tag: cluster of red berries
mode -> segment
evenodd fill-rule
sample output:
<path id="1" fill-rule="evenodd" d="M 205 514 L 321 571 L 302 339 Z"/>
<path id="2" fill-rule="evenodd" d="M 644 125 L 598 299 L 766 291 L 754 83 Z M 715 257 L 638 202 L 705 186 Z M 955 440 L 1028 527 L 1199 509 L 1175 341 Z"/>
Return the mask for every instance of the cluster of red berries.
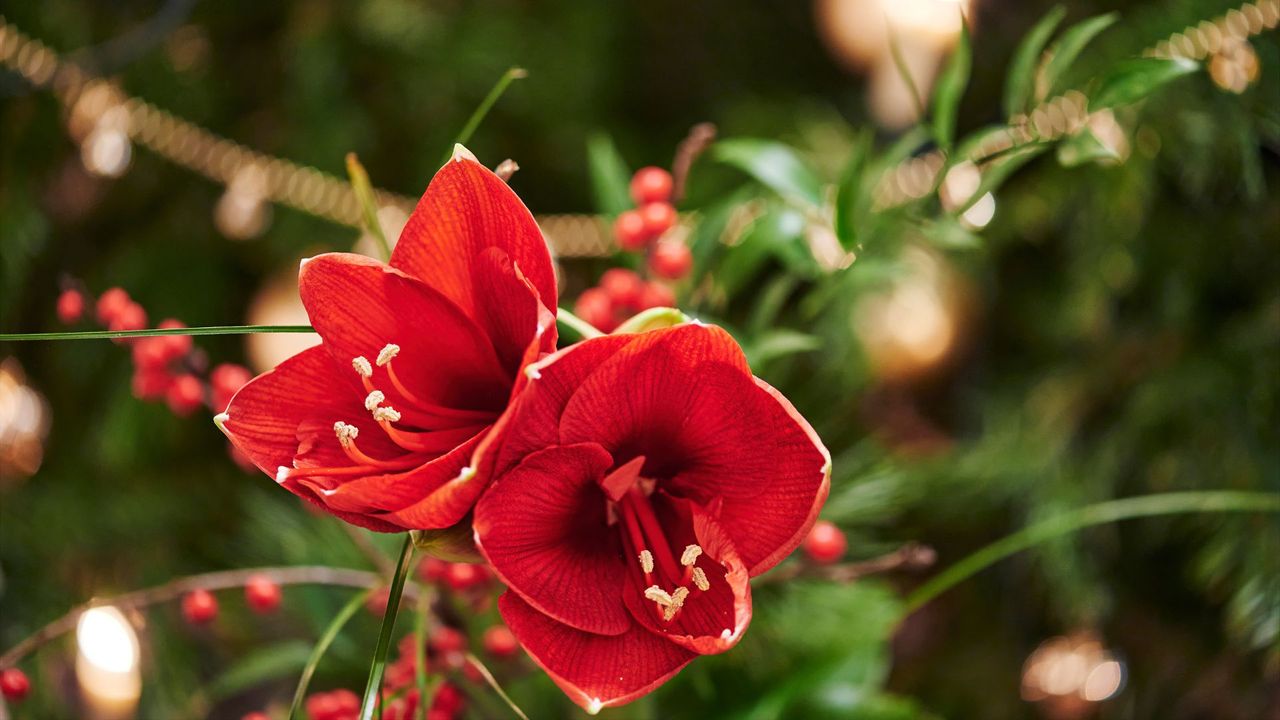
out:
<path id="1" fill-rule="evenodd" d="M 119 339 L 115 342 L 130 346 L 134 368 L 131 388 L 136 398 L 148 401 L 164 401 L 175 415 L 187 416 L 206 404 L 216 412 L 225 408 L 234 394 L 252 378 L 252 373 L 241 365 L 226 363 L 215 366 L 208 374 L 207 382 L 202 379 L 207 362 L 203 354 L 194 348 L 192 337 L 184 335 L 161 336 Z M 121 288 L 113 287 L 104 292 L 96 301 L 93 314 L 100 326 L 113 331 L 145 330 L 148 322 L 147 312 Z M 91 300 L 81 288 L 71 283 L 57 299 L 57 314 L 62 322 L 69 325 L 80 322 Z M 158 324 L 161 329 L 184 328 L 183 322 L 170 318 Z M 248 461 L 232 448 L 232 455 L 243 467 Z"/>
<path id="2" fill-rule="evenodd" d="M 803 548 L 807 556 L 814 562 L 820 564 L 829 564 L 840 560 L 845 554 L 847 547 L 847 540 L 843 532 L 835 525 L 829 521 L 819 520 L 812 528 L 803 543 Z"/>
<path id="3" fill-rule="evenodd" d="M 671 280 L 680 280 L 688 274 L 692 266 L 692 253 L 685 243 L 677 239 L 663 237 L 677 223 L 677 213 L 672 203 L 673 179 L 670 173 L 658 167 L 645 167 L 637 171 L 631 179 L 630 193 L 638 208 L 620 213 L 613 226 L 615 236 L 622 250 L 633 252 L 648 251 L 648 268 L 657 276 Z"/>
<path id="4" fill-rule="evenodd" d="M 248 579 L 244 587 L 245 600 L 248 607 L 255 612 L 261 614 L 269 614 L 278 609 L 283 599 L 282 588 L 269 578 L 263 575 L 254 575 Z M 181 603 L 182 614 L 185 620 L 192 625 L 204 625 L 214 620 L 218 616 L 219 608 L 217 598 L 207 589 L 196 589 L 183 596 Z"/>
<path id="5" fill-rule="evenodd" d="M 30 681 L 23 671 L 17 668 L 7 668 L 0 672 L 0 692 L 7 701 L 14 702 L 21 702 L 30 692 Z"/>
<path id="6" fill-rule="evenodd" d="M 628 318 L 641 311 L 657 307 L 673 307 L 676 300 L 674 293 L 668 286 L 657 282 L 647 282 L 636 272 L 622 268 L 612 268 L 603 274 L 597 286 L 584 290 L 575 301 L 574 314 L 603 332 L 611 332 Z"/>

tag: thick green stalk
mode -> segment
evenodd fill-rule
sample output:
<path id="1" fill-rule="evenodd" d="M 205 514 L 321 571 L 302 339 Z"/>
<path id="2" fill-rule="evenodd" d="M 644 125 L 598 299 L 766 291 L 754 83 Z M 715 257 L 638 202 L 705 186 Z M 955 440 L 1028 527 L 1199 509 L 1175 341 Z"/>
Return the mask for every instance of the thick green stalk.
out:
<path id="1" fill-rule="evenodd" d="M 1280 493 L 1233 491 L 1191 491 L 1156 494 L 1110 501 L 1087 506 L 1047 519 L 1016 532 L 967 556 L 919 587 L 906 598 L 903 613 L 910 614 L 944 592 L 1002 559 L 1051 539 L 1071 533 L 1082 528 L 1129 519 L 1161 515 L 1206 512 L 1280 512 Z"/>

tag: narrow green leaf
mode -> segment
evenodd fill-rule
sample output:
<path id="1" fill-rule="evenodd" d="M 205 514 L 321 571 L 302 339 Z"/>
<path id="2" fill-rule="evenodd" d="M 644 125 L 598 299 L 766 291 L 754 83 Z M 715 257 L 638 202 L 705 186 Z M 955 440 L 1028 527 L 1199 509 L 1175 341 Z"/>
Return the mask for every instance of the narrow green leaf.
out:
<path id="1" fill-rule="evenodd" d="M 919 587 L 905 599 L 904 617 L 956 585 L 999 561 L 1028 548 L 1087 527 L 1135 518 L 1174 514 L 1217 512 L 1239 512 L 1272 513 L 1280 512 L 1280 493 L 1236 491 L 1191 491 L 1164 493 L 1114 500 L 1083 507 L 1029 526 L 981 549 L 960 560 Z"/>
<path id="2" fill-rule="evenodd" d="M 870 128 L 861 130 L 853 145 L 851 153 L 837 187 L 833 217 L 833 224 L 836 235 L 842 246 L 847 249 L 855 247 L 858 242 L 858 224 L 862 214 L 862 209 L 869 206 L 869 188 L 864 188 L 864 176 L 870 160 L 874 136 Z"/>
<path id="3" fill-rule="evenodd" d="M 588 168 L 597 211 L 606 216 L 613 217 L 631 208 L 633 204 L 629 190 L 631 171 L 610 136 L 602 133 L 591 135 L 587 143 Z"/>
<path id="4" fill-rule="evenodd" d="M 349 177 L 353 190 L 361 208 L 363 226 L 374 237 L 383 253 L 383 261 L 389 261 L 391 254 L 391 249 L 377 216 L 377 205 L 370 179 L 367 172 L 354 153 L 347 153 L 346 158 L 346 165 Z"/>
<path id="5" fill-rule="evenodd" d="M 1067 29 L 1056 43 L 1050 48 L 1037 76 L 1036 87 L 1036 102 L 1042 101 L 1056 90 L 1063 76 L 1091 40 L 1118 20 L 1119 14 L 1109 13 L 1085 20 Z"/>
<path id="6" fill-rule="evenodd" d="M 527 77 L 527 71 L 518 67 L 511 67 L 500 77 L 490 91 L 473 112 L 464 126 L 455 139 L 455 144 L 463 144 L 467 143 L 492 108 L 505 92 L 513 81 Z M 452 145 L 441 159 L 441 164 L 448 162 L 454 152 Z"/>
<path id="7" fill-rule="evenodd" d="M 426 648 L 429 635 L 428 626 L 431 619 L 431 606 L 434 593 L 432 588 L 427 587 L 420 598 L 414 630 L 415 673 L 415 684 L 418 691 L 418 708 L 419 720 L 428 720 L 428 713 L 433 701 L 434 694 L 428 686 L 427 677 L 427 663 Z"/>
<path id="8" fill-rule="evenodd" d="M 1059 143 L 1057 147 L 1056 158 L 1063 167 L 1076 167 L 1090 163 L 1107 164 L 1116 164 L 1122 159 L 1115 149 L 1105 144 L 1092 132 L 1086 128 Z"/>
<path id="9" fill-rule="evenodd" d="M 997 190 L 1010 176 L 1024 165 L 1045 152 L 1050 145 L 1037 143 L 1016 148 L 983 166 L 981 172 L 981 179 L 977 189 L 968 199 L 954 210 L 953 214 L 957 215 L 963 213 L 986 194 Z"/>
<path id="10" fill-rule="evenodd" d="M 490 686 L 501 698 L 513 712 L 517 716 L 523 720 L 529 720 L 528 716 L 516 704 L 501 687 L 487 667 L 472 653 L 467 653 L 465 657 L 481 674 L 484 679 Z"/>
<path id="11" fill-rule="evenodd" d="M 957 115 L 960 102 L 968 83 L 971 69 L 971 44 L 969 28 L 962 15 L 961 31 L 957 45 L 939 78 L 934 95 L 933 112 L 933 128 L 934 136 L 943 150 L 949 152 L 955 136 Z"/>
<path id="12" fill-rule="evenodd" d="M 216 700 L 233 696 L 247 689 L 265 682 L 290 675 L 306 663 L 310 649 L 304 641 L 289 641 L 255 650 L 237 661 L 232 667 L 205 686 L 209 697 Z"/>
<path id="13" fill-rule="evenodd" d="M 311 333 L 316 331 L 311 326 L 261 325 L 245 325 L 241 326 L 215 326 L 117 331 L 108 330 L 30 333 L 0 333 L 0 341 L 31 341 L 104 339 L 179 335 L 186 336 L 231 335 L 266 333 Z"/>
<path id="14" fill-rule="evenodd" d="M 755 139 L 733 139 L 720 141 L 713 145 L 710 154 L 714 159 L 742 170 L 767 187 L 789 201 L 798 201 L 810 206 L 817 206 L 821 203 L 822 183 L 818 176 L 798 155 L 792 148 L 779 142 Z"/>
<path id="15" fill-rule="evenodd" d="M 406 533 L 396 571 L 389 592 L 386 610 L 372 661 L 358 720 L 372 720 L 381 694 L 381 687 L 388 653 L 406 578 L 410 569 L 414 546 L 408 534 Z"/>
<path id="16" fill-rule="evenodd" d="M 1059 4 L 1049 11 L 1028 33 L 1019 45 L 1011 59 L 1009 70 L 1005 80 L 1004 107 L 1006 117 L 1027 111 L 1034 84 L 1036 66 L 1051 36 L 1066 14 L 1066 8 Z"/>
<path id="17" fill-rule="evenodd" d="M 673 327 L 691 322 L 691 318 L 678 309 L 672 308 L 658 307 L 642 311 L 625 321 L 614 330 L 612 334 L 632 334 L 646 332 L 652 330 Z"/>
<path id="18" fill-rule="evenodd" d="M 317 666 L 329 647 L 345 625 L 365 603 L 374 590 L 370 589 L 356 594 L 338 612 L 317 641 L 305 663 L 297 685 L 288 717 L 291 720 L 298 717 L 311 679 Z"/>
<path id="19" fill-rule="evenodd" d="M 925 110 L 924 99 L 911 73 L 908 65 L 902 53 L 896 32 L 890 27 L 889 36 L 889 45 L 893 62 L 898 73 L 910 96 L 916 112 L 916 121 L 922 121 L 925 116 Z"/>
<path id="20" fill-rule="evenodd" d="M 771 360 L 799 353 L 817 350 L 823 346 L 823 339 L 817 336 L 783 328 L 766 332 L 753 342 L 744 347 L 744 352 L 751 367 L 756 368 Z"/>
<path id="21" fill-rule="evenodd" d="M 1199 63 L 1185 58 L 1135 58 L 1120 64 L 1104 77 L 1089 103 L 1091 110 L 1125 105 L 1146 97 L 1165 84 L 1199 69 Z"/>

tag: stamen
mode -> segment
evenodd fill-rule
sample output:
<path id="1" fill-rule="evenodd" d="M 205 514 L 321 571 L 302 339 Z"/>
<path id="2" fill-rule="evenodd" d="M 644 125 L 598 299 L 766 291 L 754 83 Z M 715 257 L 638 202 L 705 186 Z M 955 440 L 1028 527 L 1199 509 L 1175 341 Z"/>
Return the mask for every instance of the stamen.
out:
<path id="1" fill-rule="evenodd" d="M 350 460 L 356 464 L 384 470 L 400 470 L 407 469 L 403 462 L 377 460 L 365 454 L 356 446 L 355 441 L 359 434 L 359 428 L 341 421 L 334 423 L 334 432 L 342 448 Z"/>
<path id="2" fill-rule="evenodd" d="M 644 573 L 649 574 L 653 572 L 654 568 L 654 559 L 652 554 L 648 549 L 640 551 L 639 556 L 639 560 Z"/>
<path id="3" fill-rule="evenodd" d="M 401 414 L 396 410 L 389 406 L 371 408 L 374 420 L 380 423 L 398 422 L 401 418 Z M 365 406 L 368 407 L 368 401 Z"/>
<path id="4" fill-rule="evenodd" d="M 692 573 L 692 581 L 699 590 L 704 592 L 710 590 L 710 583 L 703 569 L 695 566 Z"/>
<path id="5" fill-rule="evenodd" d="M 359 431 L 358 427 L 346 423 L 338 420 L 333 427 L 334 431 L 341 446 L 345 449 L 349 449 L 356 437 L 358 437 Z"/>
<path id="6" fill-rule="evenodd" d="M 375 390 L 368 394 L 364 402 L 364 407 L 371 412 L 375 411 L 385 400 L 385 395 L 381 391 Z"/>
<path id="7" fill-rule="evenodd" d="M 654 585 L 646 589 L 643 594 L 645 598 L 665 607 L 670 606 L 673 600 L 672 596 L 658 586 Z"/>
<path id="8" fill-rule="evenodd" d="M 673 619 L 682 607 L 685 600 L 689 596 L 689 591 L 687 587 L 682 586 L 677 588 L 671 595 L 671 603 L 664 607 L 663 620 L 669 622 Z"/>
<path id="9" fill-rule="evenodd" d="M 352 359 L 352 366 L 359 375 L 364 378 L 369 378 L 372 374 L 372 366 L 368 359 L 363 356 L 358 356 Z"/>
<path id="10" fill-rule="evenodd" d="M 685 547 L 680 560 L 680 564 L 685 567 L 693 566 L 696 562 L 698 557 L 704 553 L 700 545 L 692 544 Z"/>
<path id="11" fill-rule="evenodd" d="M 381 367 L 386 365 L 397 356 L 401 347 L 393 343 L 388 343 L 379 353 L 376 360 L 377 365 Z"/>

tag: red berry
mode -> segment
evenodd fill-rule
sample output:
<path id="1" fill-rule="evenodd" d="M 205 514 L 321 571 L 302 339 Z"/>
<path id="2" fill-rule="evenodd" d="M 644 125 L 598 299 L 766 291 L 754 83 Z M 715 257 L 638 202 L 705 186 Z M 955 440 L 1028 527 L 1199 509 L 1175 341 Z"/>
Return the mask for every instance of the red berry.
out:
<path id="1" fill-rule="evenodd" d="M 486 652 L 495 657 L 504 659 L 512 656 L 519 650 L 519 644 L 510 630 L 504 625 L 495 625 L 485 630 L 483 637 L 483 644 Z"/>
<path id="2" fill-rule="evenodd" d="M 472 682 L 479 683 L 484 681 L 484 677 L 479 667 L 475 661 L 471 660 L 467 660 L 463 666 L 462 670 L 465 677 Z"/>
<path id="3" fill-rule="evenodd" d="M 140 400 L 149 401 L 162 399 L 166 396 L 174 377 L 166 370 L 162 368 L 156 369 L 139 368 L 135 369 L 132 379 L 132 391 L 134 396 Z"/>
<path id="4" fill-rule="evenodd" d="M 658 276 L 673 280 L 681 279 L 688 275 L 692 267 L 693 260 L 691 250 L 683 242 L 661 242 L 656 245 L 649 258 L 650 269 Z"/>
<path id="5" fill-rule="evenodd" d="M 613 305 L 633 309 L 638 307 L 645 283 L 636 272 L 623 268 L 612 268 L 603 273 L 598 286 L 608 295 Z"/>
<path id="6" fill-rule="evenodd" d="M 182 600 L 182 613 L 187 622 L 196 625 L 204 624 L 213 620 L 218 615 L 218 604 L 216 598 L 206 589 L 197 589 L 184 596 Z"/>
<path id="7" fill-rule="evenodd" d="M 829 521 L 818 521 L 810 531 L 803 544 L 806 553 L 815 563 L 826 564 L 832 563 L 843 557 L 847 547 L 847 541 L 844 534 L 839 528 Z"/>
<path id="8" fill-rule="evenodd" d="M 163 370 L 168 364 L 170 359 L 169 349 L 163 337 L 143 337 L 136 340 L 132 347 L 132 359 L 136 370 L 143 371 Z"/>
<path id="9" fill-rule="evenodd" d="M 428 643 L 431 649 L 439 653 L 461 652 L 466 649 L 467 642 L 465 636 L 459 631 L 446 625 L 436 625 L 432 629 Z"/>
<path id="10" fill-rule="evenodd" d="M 178 359 L 184 357 L 192 350 L 193 340 L 190 335 L 169 335 L 156 338 L 162 341 L 169 359 Z M 185 324 L 175 319 L 170 318 L 161 322 L 158 327 L 163 329 L 186 328 Z"/>
<path id="11" fill-rule="evenodd" d="M 654 202 L 643 206 L 639 211 L 643 222 L 645 232 L 650 239 L 659 237 L 673 227 L 677 220 L 677 214 L 674 206 L 666 202 Z"/>
<path id="12" fill-rule="evenodd" d="M 443 579 L 450 588 L 456 592 L 461 592 L 480 585 L 484 584 L 488 576 L 483 566 L 467 563 L 452 563 L 446 569 Z"/>
<path id="13" fill-rule="evenodd" d="M 616 328 L 617 322 L 614 316 L 614 309 L 612 301 L 607 292 L 599 288 L 589 288 L 580 294 L 574 305 L 574 314 L 589 324 L 606 333 Z"/>
<path id="14" fill-rule="evenodd" d="M 113 287 L 104 292 L 98 299 L 96 305 L 96 315 L 100 325 L 109 326 L 124 307 L 130 304 L 131 300 L 126 291 L 118 287 Z"/>
<path id="15" fill-rule="evenodd" d="M 242 716 L 241 720 L 270 720 L 270 717 L 265 712 L 257 711 L 253 711 Z"/>
<path id="16" fill-rule="evenodd" d="M 418 571 L 419 576 L 426 582 L 435 582 L 443 578 L 448 567 L 448 563 L 435 557 L 427 557 L 419 564 Z"/>
<path id="17" fill-rule="evenodd" d="M 74 289 L 69 289 L 62 292 L 57 299 L 56 307 L 57 315 L 62 323 L 70 325 L 80 320 L 84 311 L 85 299 L 82 293 Z"/>
<path id="18" fill-rule="evenodd" d="M 432 702 L 431 711 L 440 711 L 451 714 L 456 713 L 462 709 L 464 704 L 464 699 L 460 691 L 453 685 L 447 682 L 441 684 L 437 690 Z"/>
<path id="19" fill-rule="evenodd" d="M 27 676 L 19 668 L 9 668 L 0 673 L 0 692 L 7 700 L 18 702 L 24 699 L 30 691 L 30 682 Z"/>
<path id="20" fill-rule="evenodd" d="M 673 188 L 673 179 L 670 173 L 660 168 L 651 166 L 642 168 L 633 175 L 630 184 L 631 195 L 636 204 L 641 206 L 651 203 L 670 202 Z"/>
<path id="21" fill-rule="evenodd" d="M 250 608 L 256 612 L 264 614 L 272 612 L 280 606 L 282 599 L 282 591 L 279 585 L 267 577 L 260 575 L 255 575 L 248 580 L 245 586 L 246 601 Z"/>
<path id="22" fill-rule="evenodd" d="M 664 284 L 653 282 L 647 283 L 641 295 L 640 306 L 641 311 L 657 307 L 674 307 L 676 303 L 675 295 L 671 288 Z"/>
<path id="23" fill-rule="evenodd" d="M 146 328 L 147 322 L 147 315 L 145 311 L 139 304 L 130 301 L 117 311 L 108 324 L 108 329 L 112 331 L 132 331 Z M 128 338 L 115 338 L 114 342 L 118 344 L 128 342 Z"/>
<path id="24" fill-rule="evenodd" d="M 200 407 L 203 401 L 204 389 L 203 385 L 198 378 L 190 374 L 183 374 L 174 378 L 166 393 L 166 400 L 171 410 L 174 414 L 185 417 Z"/>
<path id="25" fill-rule="evenodd" d="M 653 236 L 647 231 L 645 220 L 639 210 L 628 210 L 619 214 L 614 223 L 613 230 L 619 245 L 625 251 L 639 251 L 646 247 Z"/>
<path id="26" fill-rule="evenodd" d="M 383 616 L 386 612 L 389 603 L 390 589 L 384 587 L 371 594 L 365 602 L 366 610 L 372 614 L 379 617 Z"/>
<path id="27" fill-rule="evenodd" d="M 248 369 L 240 365 L 228 363 L 223 363 L 215 367 L 210 374 L 210 381 L 213 395 L 212 402 L 214 410 L 221 410 L 227 407 L 235 393 L 252 379 L 252 374 Z"/>

